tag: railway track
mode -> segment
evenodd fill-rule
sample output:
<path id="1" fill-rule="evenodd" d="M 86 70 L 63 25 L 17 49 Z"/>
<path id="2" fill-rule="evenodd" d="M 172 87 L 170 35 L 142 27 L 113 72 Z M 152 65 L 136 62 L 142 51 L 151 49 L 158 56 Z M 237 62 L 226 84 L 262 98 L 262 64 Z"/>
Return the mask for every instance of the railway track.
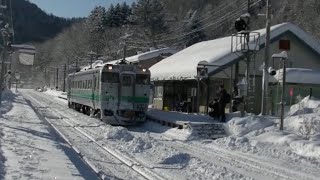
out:
<path id="1" fill-rule="evenodd" d="M 70 139 L 77 136 L 77 140 L 81 141 L 86 140 L 91 144 L 90 148 L 98 151 L 103 152 L 106 157 L 112 157 L 111 161 L 115 159 L 118 161 L 114 163 L 120 163 L 125 166 L 124 171 L 132 171 L 126 174 L 135 174 L 140 176 L 139 178 L 135 177 L 129 177 L 135 179 L 143 179 L 162 180 L 166 178 L 149 168 L 144 166 L 140 162 L 125 155 L 109 147 L 105 146 L 98 142 L 81 127 L 80 127 L 68 117 L 57 110 L 49 107 L 50 104 L 46 104 L 36 99 L 33 92 L 29 91 L 27 93 L 22 93 L 24 97 L 30 101 L 39 108 L 35 108 L 39 113 L 44 115 L 45 119 L 68 143 L 77 153 L 92 169 L 101 179 L 116 179 L 118 178 L 112 175 L 107 175 L 111 172 L 104 173 L 103 167 L 99 168 L 94 165 L 97 162 L 91 161 L 87 157 L 87 153 L 82 151 L 72 142 L 76 141 Z M 68 130 L 72 134 L 69 138 L 65 135 Z M 49 114 L 47 113 L 51 114 L 51 118 L 45 117 L 45 114 Z"/>
<path id="2" fill-rule="evenodd" d="M 191 144 L 181 141 L 176 141 L 155 133 L 153 137 L 167 146 L 188 154 L 205 162 L 215 164 L 237 173 L 242 174 L 247 177 L 251 177 L 255 179 L 317 179 L 318 175 L 312 168 L 305 172 L 297 170 L 296 168 L 292 169 L 288 166 L 282 166 L 281 161 L 273 162 L 270 160 L 263 159 L 263 157 L 259 158 L 254 155 L 250 156 L 249 154 L 235 152 L 223 149 L 218 147 L 208 148 Z M 68 126 L 71 126 L 79 132 L 86 136 L 90 136 L 89 141 L 95 140 L 93 138 L 97 134 L 93 128 L 89 128 L 89 126 L 98 127 L 99 125 L 98 121 L 92 123 L 92 121 L 81 118 L 81 124 L 73 119 L 69 119 L 60 114 L 59 116 L 67 119 L 63 119 L 69 122 Z M 61 104 L 47 97 L 43 97 L 48 99 L 48 103 L 66 113 L 70 117 L 75 116 L 78 112 L 64 111 L 62 109 Z M 137 165 L 134 167 L 142 167 L 141 162 L 135 161 L 130 161 L 131 157 L 122 158 L 122 162 L 126 162 L 128 166 Z M 165 176 L 162 174 L 157 177 L 144 177 L 147 179 L 170 179 L 169 175 Z M 149 170 L 145 174 L 157 174 L 157 172 L 152 171 L 152 167 L 148 166 L 143 167 L 147 169 Z M 129 131 L 136 136 L 139 136 L 138 132 Z M 149 130 L 145 129 L 144 132 Z M 143 137 L 143 134 L 139 134 Z"/>
<path id="3" fill-rule="evenodd" d="M 296 180 L 294 179 L 314 180 L 319 179 L 317 175 L 300 171 L 294 170 L 280 165 L 275 162 L 273 163 L 263 161 L 260 159 L 256 159 L 243 154 L 244 153 L 237 154 L 237 152 L 232 152 L 227 150 L 223 150 L 218 147 L 214 148 L 206 148 L 188 144 L 180 141 L 174 141 L 170 140 L 163 143 L 172 146 L 182 151 L 190 154 L 201 159 L 205 159 L 210 162 L 214 162 L 220 164 L 225 167 L 234 169 L 237 172 L 241 172 L 245 175 L 250 176 L 254 175 L 255 179 L 287 179 Z M 232 165 L 232 167 L 229 166 Z"/>

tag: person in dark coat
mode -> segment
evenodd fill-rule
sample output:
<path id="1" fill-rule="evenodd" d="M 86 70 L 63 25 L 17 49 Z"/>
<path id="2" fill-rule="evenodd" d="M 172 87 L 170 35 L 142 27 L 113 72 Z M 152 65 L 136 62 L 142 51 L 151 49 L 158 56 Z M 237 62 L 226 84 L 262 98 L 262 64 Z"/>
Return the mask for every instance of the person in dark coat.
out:
<path id="1" fill-rule="evenodd" d="M 209 103 L 209 107 L 213 110 L 210 112 L 209 111 L 209 115 L 215 119 L 218 119 L 219 117 L 219 104 L 218 99 L 214 99 L 214 101 L 212 101 Z"/>
<path id="2" fill-rule="evenodd" d="M 226 122 L 225 110 L 227 102 L 227 91 L 225 90 L 223 85 L 222 84 L 219 88 L 218 96 L 219 98 L 219 117 L 222 122 Z"/>

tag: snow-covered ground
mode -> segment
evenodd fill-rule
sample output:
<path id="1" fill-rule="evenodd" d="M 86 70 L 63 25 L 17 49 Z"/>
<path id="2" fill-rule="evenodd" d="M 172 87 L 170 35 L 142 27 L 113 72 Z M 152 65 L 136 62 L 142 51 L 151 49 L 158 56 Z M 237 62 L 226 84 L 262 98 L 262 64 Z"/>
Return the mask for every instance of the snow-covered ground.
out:
<path id="1" fill-rule="evenodd" d="M 247 115 L 243 117 L 233 117 L 225 126 L 228 136 L 217 140 L 189 138 L 194 135 L 190 129 L 179 129 L 162 126 L 153 122 L 149 122 L 131 127 L 114 127 L 67 108 L 67 101 L 57 97 L 63 93 L 51 91 L 42 93 L 31 90 L 19 90 L 26 100 L 20 95 L 6 92 L 4 104 L 1 109 L 1 128 L 3 132 L 1 135 L 0 172 L 4 179 L 92 179 L 96 177 L 80 158 L 79 154 L 86 159 L 99 175 L 104 174 L 107 179 L 227 179 L 317 179 L 320 175 L 320 148 L 320 130 L 319 126 L 320 100 L 305 98 L 298 104 L 292 106 L 285 120 L 285 131 L 278 131 L 279 119 L 274 117 Z M 67 144 L 56 135 L 45 120 L 51 122 L 68 140 L 72 147 Z M 173 119 L 178 116 L 166 112 L 168 118 Z M 188 118 L 204 118 L 199 115 L 193 115 Z M 71 148 L 75 148 L 76 152 Z"/>
<path id="2" fill-rule="evenodd" d="M 275 157 L 280 155 L 276 153 L 285 153 L 291 157 L 294 157 L 299 159 L 304 158 L 315 158 L 318 162 L 320 159 L 320 100 L 312 99 L 306 97 L 299 103 L 291 107 L 284 121 L 284 131 L 279 130 L 279 120 L 278 118 L 263 116 L 249 116 L 242 118 L 234 118 L 228 122 L 226 127 L 231 136 L 217 140 L 216 143 L 231 149 L 255 149 L 257 151 L 268 148 L 275 153 L 271 155 Z"/>
<path id="3" fill-rule="evenodd" d="M 77 155 L 50 127 L 42 118 L 41 116 L 35 112 L 33 107 L 28 100 L 24 99 L 21 95 L 8 92 L 4 94 L 5 103 L 1 112 L 0 122 L 2 131 L 1 138 L 1 148 L 2 152 L 0 156 L 0 175 L 5 179 L 97 179 L 95 174 L 91 172 L 91 170 Z M 2 164 L 4 156 L 5 159 L 4 164 Z"/>
<path id="4" fill-rule="evenodd" d="M 86 134 L 103 147 L 121 156 L 125 161 L 134 163 L 154 174 L 161 179 L 212 179 L 318 179 L 320 163 L 318 145 L 319 137 L 314 131 L 302 130 L 308 126 L 300 122 L 309 122 L 316 123 L 319 115 L 318 106 L 319 101 L 304 99 L 303 103 L 292 107 L 285 121 L 285 131 L 279 132 L 278 127 L 279 119 L 274 117 L 248 115 L 242 118 L 234 117 L 225 126 L 228 133 L 228 137 L 213 140 L 190 138 L 193 134 L 187 129 L 182 130 L 166 127 L 150 122 L 132 127 L 115 127 L 107 125 L 98 120 L 66 108 L 68 101 L 53 98 L 44 93 L 39 93 L 32 91 L 23 92 L 40 102 L 47 105 L 50 110 L 60 114 L 61 118 L 55 122 L 60 124 L 60 128 L 80 150 L 83 145 L 79 144 L 80 138 L 74 135 L 77 131 L 69 132 L 62 127 L 67 125 L 61 121 L 61 119 L 68 122 L 74 127 Z M 99 167 L 106 167 L 99 161 L 92 161 Z M 104 152 L 100 156 L 108 153 Z"/>

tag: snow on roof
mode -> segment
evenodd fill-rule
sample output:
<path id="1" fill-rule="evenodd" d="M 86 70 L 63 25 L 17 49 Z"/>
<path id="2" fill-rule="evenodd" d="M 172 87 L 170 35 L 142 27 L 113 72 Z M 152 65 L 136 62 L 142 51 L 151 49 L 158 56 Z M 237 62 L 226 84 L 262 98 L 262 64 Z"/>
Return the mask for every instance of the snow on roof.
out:
<path id="1" fill-rule="evenodd" d="M 97 60 L 92 63 L 92 69 L 99 68 L 104 66 L 104 64 L 102 60 Z M 86 71 L 90 69 L 91 69 L 91 66 L 90 65 L 82 67 L 83 68 L 79 71 Z"/>
<path id="2" fill-rule="evenodd" d="M 286 71 L 286 81 L 287 83 L 306 84 L 319 84 L 320 86 L 320 70 L 307 69 L 299 68 L 287 68 Z M 282 69 L 276 71 L 276 75 L 274 76 L 270 76 L 270 82 L 282 82 L 283 76 L 283 71 Z"/>
<path id="3" fill-rule="evenodd" d="M 162 80 L 185 79 L 194 79 L 197 75 L 197 66 L 200 61 L 206 61 L 210 64 L 216 65 L 216 67 L 212 67 L 208 68 L 208 73 L 215 73 L 219 71 L 219 67 L 226 65 L 233 62 L 239 58 L 240 53 L 235 54 L 231 52 L 231 36 L 222 38 L 208 41 L 201 42 L 189 47 L 161 61 L 150 68 L 152 80 Z M 307 33 L 297 26 L 290 23 L 283 23 L 271 27 L 271 39 L 275 38 L 284 33 L 289 31 L 295 35 L 304 42 L 312 49 L 320 54 L 320 43 Z M 260 33 L 260 45 L 263 45 L 265 42 L 265 29 L 261 29 L 254 32 Z"/>
<path id="4" fill-rule="evenodd" d="M 134 56 L 128 57 L 126 59 L 128 62 L 135 63 L 142 61 L 151 59 L 162 55 L 163 54 L 175 54 L 177 51 L 171 48 L 161 48 L 163 49 L 158 49 L 150 51 L 144 53 L 138 54 Z M 117 60 L 108 62 L 108 64 L 114 64 L 123 59 L 121 59 Z"/>

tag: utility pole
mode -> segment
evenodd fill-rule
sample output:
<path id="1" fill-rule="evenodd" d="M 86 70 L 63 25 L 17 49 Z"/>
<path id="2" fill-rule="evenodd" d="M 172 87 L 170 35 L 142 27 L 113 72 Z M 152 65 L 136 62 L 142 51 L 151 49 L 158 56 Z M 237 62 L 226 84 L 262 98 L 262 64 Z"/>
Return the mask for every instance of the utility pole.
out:
<path id="1" fill-rule="evenodd" d="M 59 75 L 59 68 L 56 68 L 56 91 L 58 89 L 59 85 L 59 79 L 58 81 Z"/>
<path id="2" fill-rule="evenodd" d="M 133 35 L 131 34 L 126 33 L 125 36 L 121 37 L 121 38 L 123 41 L 123 55 L 122 62 L 124 63 L 126 61 L 127 49 L 127 39 L 131 36 Z"/>
<path id="3" fill-rule="evenodd" d="M 265 50 L 265 56 L 264 63 L 263 76 L 264 78 L 262 84 L 262 96 L 261 113 L 262 115 L 266 115 L 268 110 L 267 111 L 268 95 L 268 85 L 269 81 L 268 70 L 269 65 L 270 49 L 270 35 L 271 17 L 271 5 L 270 0 L 267 0 L 266 23 L 266 31 Z"/>
<path id="4" fill-rule="evenodd" d="M 286 80 L 286 59 L 282 59 L 283 63 L 283 75 L 282 86 L 281 101 L 281 111 L 280 126 L 280 130 L 283 131 L 284 127 L 284 110 L 285 100 L 285 96 Z"/>
<path id="5" fill-rule="evenodd" d="M 3 48 L 1 54 L 2 61 L 1 63 L 1 67 L 0 84 L 0 107 L 2 104 L 2 94 L 4 87 L 4 83 L 5 69 L 5 62 L 7 58 L 7 51 L 10 34 L 9 25 L 6 21 L 7 21 L 6 13 L 7 7 L 6 3 L 4 1 L 0 1 L 0 15 L 2 20 L 5 25 L 4 27 L 0 27 L 2 37 L 3 41 Z"/>
<path id="6" fill-rule="evenodd" d="M 64 74 L 63 81 L 63 92 L 67 91 L 66 90 L 66 74 L 67 66 L 68 65 L 64 64 L 64 72 L 63 76 Z"/>
<path id="7" fill-rule="evenodd" d="M 127 45 L 125 40 L 123 50 L 123 61 L 125 62 L 127 50 Z"/>

